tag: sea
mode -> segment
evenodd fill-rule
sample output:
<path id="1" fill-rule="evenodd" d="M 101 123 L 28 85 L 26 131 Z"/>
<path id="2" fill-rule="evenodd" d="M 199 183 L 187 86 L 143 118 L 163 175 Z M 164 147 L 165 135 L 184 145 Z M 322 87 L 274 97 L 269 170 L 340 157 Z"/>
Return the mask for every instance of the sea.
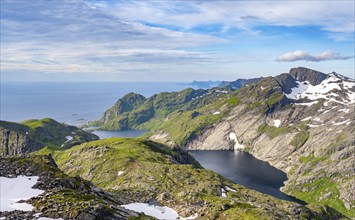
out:
<path id="1" fill-rule="evenodd" d="M 100 119 L 105 111 L 113 105 L 116 101 L 127 93 L 134 92 L 142 95 L 148 97 L 152 95 L 164 91 L 164 92 L 179 91 L 189 87 L 183 83 L 169 82 L 89 82 L 38 82 L 34 83 L 25 82 L 21 83 L 17 82 L 2 82 L 0 85 L 0 106 L 0 119 L 8 121 L 19 122 L 29 119 L 39 119 L 47 117 L 52 118 L 60 122 L 76 126 L 81 125 L 90 121 Z"/>

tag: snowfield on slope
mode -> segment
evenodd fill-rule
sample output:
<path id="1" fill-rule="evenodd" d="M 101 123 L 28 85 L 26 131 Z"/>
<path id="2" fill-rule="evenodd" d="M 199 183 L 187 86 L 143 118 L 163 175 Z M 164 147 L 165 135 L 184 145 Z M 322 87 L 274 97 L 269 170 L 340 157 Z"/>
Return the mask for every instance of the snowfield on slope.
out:
<path id="1" fill-rule="evenodd" d="M 11 211 L 15 210 L 30 211 L 33 209 L 33 206 L 27 203 L 16 203 L 21 200 L 26 200 L 39 195 L 43 193 L 43 190 L 35 189 L 31 188 L 37 183 L 38 176 L 17 176 L 16 178 L 12 178 L 0 177 L 0 193 L 1 197 L 0 206 L 0 211 Z"/>
<path id="2" fill-rule="evenodd" d="M 170 220 L 177 219 L 184 220 L 191 219 L 195 219 L 197 216 L 197 214 L 194 215 L 186 218 L 184 218 L 178 215 L 178 214 L 175 210 L 168 207 L 164 206 L 151 205 L 146 203 L 132 203 L 130 204 L 122 205 L 124 208 L 138 212 L 142 212 L 147 215 L 152 216 L 158 219 L 172 219 Z"/>
<path id="3" fill-rule="evenodd" d="M 291 89 L 291 94 L 285 94 L 288 98 L 297 100 L 299 99 L 306 98 L 310 100 L 316 100 L 322 98 L 330 102 L 337 102 L 345 105 L 354 104 L 355 102 L 355 92 L 350 90 L 355 88 L 355 81 L 348 79 L 346 79 L 336 74 L 331 74 L 327 75 L 329 76 L 319 84 L 314 86 L 307 81 L 301 82 L 296 80 L 298 86 Z M 339 97 L 339 95 L 335 93 L 336 90 L 340 91 L 344 91 L 347 97 L 343 98 Z"/>

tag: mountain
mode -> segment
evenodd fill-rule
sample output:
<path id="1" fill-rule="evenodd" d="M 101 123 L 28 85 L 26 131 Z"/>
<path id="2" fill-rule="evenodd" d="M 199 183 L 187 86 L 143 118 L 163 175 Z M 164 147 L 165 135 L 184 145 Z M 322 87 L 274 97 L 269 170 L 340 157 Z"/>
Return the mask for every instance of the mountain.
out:
<path id="1" fill-rule="evenodd" d="M 200 89 L 196 90 L 189 88 L 178 92 L 163 92 L 152 96 L 148 98 L 145 98 L 138 94 L 130 93 L 119 99 L 111 108 L 107 110 L 99 121 L 91 122 L 89 126 L 100 126 L 101 129 L 106 130 L 116 130 L 139 129 L 150 129 L 156 127 L 162 123 L 170 113 L 179 110 L 190 110 L 198 108 L 210 103 L 221 94 L 226 92 L 225 90 L 215 89 L 206 90 Z"/>
<path id="2" fill-rule="evenodd" d="M 154 219 L 141 214 L 139 214 L 121 207 L 122 201 L 111 194 L 95 186 L 91 183 L 79 177 L 71 177 L 63 173 L 56 165 L 51 156 L 37 156 L 33 155 L 29 156 L 0 157 L 0 177 L 9 177 L 13 180 L 24 175 L 29 179 L 39 177 L 33 188 L 42 190 L 42 193 L 38 196 L 22 201 L 33 205 L 33 211 L 8 211 L 0 212 L 1 219 L 37 219 L 38 217 L 52 219 L 57 218 L 85 220 L 106 219 Z M 22 190 L 27 185 L 20 182 L 16 185 L 12 185 L 10 191 Z M 6 200 L 6 193 L 2 191 L 2 200 Z M 4 180 L 2 187 L 6 188 L 6 183 Z M 17 198 L 12 198 L 16 201 Z"/>
<path id="3" fill-rule="evenodd" d="M 199 88 L 206 89 L 207 89 L 218 86 L 221 82 L 219 81 L 214 81 L 208 80 L 210 81 L 194 81 L 191 83 L 186 83 L 181 85 L 185 85 Z"/>
<path id="4" fill-rule="evenodd" d="M 85 142 L 99 139 L 96 135 L 84 131 L 74 126 L 63 124 L 49 118 L 46 118 L 38 120 L 34 119 L 18 123 L 4 121 L 0 121 L 0 155 L 18 155 L 40 150 L 47 146 L 47 147 L 56 149 L 57 148 L 69 148 L 72 146 Z"/>
<path id="5" fill-rule="evenodd" d="M 238 79 L 234 81 L 229 82 L 227 81 L 223 81 L 218 84 L 218 87 L 225 88 L 227 88 L 231 90 L 236 90 L 244 86 L 244 85 L 257 83 L 262 78 L 255 78 L 251 79 Z"/>
<path id="6" fill-rule="evenodd" d="M 152 140 L 157 141 L 170 145 L 183 147 L 190 150 L 243 150 L 249 152 L 259 159 L 266 161 L 287 173 L 288 180 L 282 190 L 287 193 L 312 204 L 326 204 L 351 217 L 355 217 L 354 212 L 354 194 L 355 190 L 353 173 L 355 136 L 354 122 L 355 118 L 355 84 L 353 80 L 336 73 L 325 74 L 315 70 L 299 67 L 274 77 L 266 77 L 246 85 L 235 91 L 229 89 L 215 88 L 208 90 L 195 90 L 190 89 L 188 94 L 195 93 L 190 99 L 180 99 L 181 93 L 166 93 L 153 96 L 149 100 L 153 103 L 150 107 L 152 112 L 152 117 L 147 117 L 143 124 L 131 123 L 126 128 L 144 128 L 152 131 L 145 135 Z M 115 129 L 115 121 L 101 121 L 102 128 Z M 157 96 L 164 97 L 165 105 L 155 106 Z M 120 114 L 115 118 L 131 118 Z M 175 100 L 184 100 L 177 104 Z"/>

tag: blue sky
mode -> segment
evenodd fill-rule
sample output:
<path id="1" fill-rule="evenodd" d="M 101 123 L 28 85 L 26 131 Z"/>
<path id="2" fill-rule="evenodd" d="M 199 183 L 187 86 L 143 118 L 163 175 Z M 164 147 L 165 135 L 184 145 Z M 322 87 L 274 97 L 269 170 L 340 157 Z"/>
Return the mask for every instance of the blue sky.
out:
<path id="1" fill-rule="evenodd" d="M 51 1 L 39 0 L 1 0 L 1 81 L 180 81 L 203 80 L 231 80 L 279 74 L 297 66 L 304 66 L 328 73 L 334 71 L 354 79 L 354 28 L 355 22 L 354 1 L 202 1 L 152 0 L 148 1 L 88 0 L 55 0 Z"/>

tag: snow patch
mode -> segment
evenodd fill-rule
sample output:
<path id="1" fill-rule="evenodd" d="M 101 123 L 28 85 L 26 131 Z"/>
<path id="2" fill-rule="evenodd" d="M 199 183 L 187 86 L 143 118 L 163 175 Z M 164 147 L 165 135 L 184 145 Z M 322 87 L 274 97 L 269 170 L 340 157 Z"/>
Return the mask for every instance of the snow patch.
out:
<path id="1" fill-rule="evenodd" d="M 66 136 L 66 140 L 67 139 L 61 146 L 62 147 L 67 143 L 72 140 L 73 140 L 73 137 L 71 136 Z"/>
<path id="2" fill-rule="evenodd" d="M 321 120 L 318 116 L 317 118 L 313 119 L 315 121 L 321 122 Z"/>
<path id="3" fill-rule="evenodd" d="M 321 125 L 317 125 L 309 124 L 307 125 L 311 128 L 319 127 Z"/>
<path id="4" fill-rule="evenodd" d="M 272 122 L 274 122 L 274 126 L 277 127 L 279 127 L 281 124 L 281 120 L 277 119 Z"/>
<path id="5" fill-rule="evenodd" d="M 217 111 L 213 113 L 213 115 L 217 115 L 221 113 L 218 111 Z"/>
<path id="6" fill-rule="evenodd" d="M 306 121 L 311 119 L 313 117 L 307 117 L 301 120 L 302 121 Z"/>
<path id="7" fill-rule="evenodd" d="M 333 122 L 333 125 L 339 125 L 346 124 L 350 122 L 351 124 L 350 119 L 347 119 L 347 120 L 340 122 L 336 122 L 338 123 Z"/>
<path id="8" fill-rule="evenodd" d="M 26 200 L 39 195 L 43 193 L 43 190 L 35 189 L 31 188 L 37 183 L 38 176 L 17 176 L 16 178 L 12 178 L 0 177 L 0 184 L 1 182 L 0 193 L 1 197 L 0 202 L 0 211 L 11 211 L 15 210 L 30 211 L 33 209 L 33 206 L 27 203 L 16 203 L 21 200 Z"/>
<path id="9" fill-rule="evenodd" d="M 313 105 L 314 104 L 318 103 L 318 101 L 312 101 L 314 102 L 302 103 L 295 103 L 295 105 L 304 106 L 308 106 L 308 107 Z"/>
<path id="10" fill-rule="evenodd" d="M 234 141 L 235 145 L 234 143 L 234 150 L 238 150 L 246 148 L 241 144 L 239 142 L 237 139 L 237 138 L 236 134 L 232 132 L 229 136 L 230 140 Z"/>
<path id="11" fill-rule="evenodd" d="M 302 94 L 307 90 L 310 84 L 307 81 L 303 82 L 296 81 L 297 84 L 299 84 L 295 87 L 291 89 L 291 93 L 289 94 L 285 94 L 286 97 L 292 99 L 298 99 L 302 98 Z"/>
<path id="12" fill-rule="evenodd" d="M 325 114 L 331 111 L 331 109 L 327 109 L 329 110 L 325 110 L 322 114 Z"/>
<path id="13" fill-rule="evenodd" d="M 150 205 L 146 203 L 129 203 L 131 204 L 122 205 L 124 208 L 138 212 L 142 212 L 147 215 L 152 216 L 158 219 L 182 219 L 180 220 L 194 219 L 198 217 L 197 212 L 195 215 L 185 218 L 182 217 L 178 215 L 178 214 L 175 210 L 170 208 L 166 206 L 162 206 Z"/>
<path id="14" fill-rule="evenodd" d="M 229 92 L 225 90 L 220 90 L 216 89 L 215 91 L 218 93 L 222 93 L 227 94 Z"/>
<path id="15" fill-rule="evenodd" d="M 355 103 L 355 92 L 351 92 L 353 91 L 349 90 L 355 86 L 355 81 L 346 80 L 337 75 L 333 74 L 329 74 L 328 77 L 319 84 L 314 86 L 307 81 L 303 82 L 297 81 L 295 82 L 299 85 L 291 89 L 291 94 L 285 94 L 287 98 L 299 100 L 298 99 L 306 98 L 310 100 L 316 100 L 322 98 L 328 101 L 323 104 L 327 106 L 329 102 L 335 102 L 346 105 Z M 340 98 L 339 95 L 334 92 L 334 90 L 344 91 L 346 96 L 345 99 Z M 338 99 L 335 98 L 338 97 Z"/>
<path id="16" fill-rule="evenodd" d="M 221 188 L 221 197 L 227 197 L 226 192 L 224 188 Z"/>
<path id="17" fill-rule="evenodd" d="M 65 220 L 62 218 L 58 218 L 58 219 L 43 217 L 41 217 L 36 220 Z"/>
<path id="18" fill-rule="evenodd" d="M 227 186 L 225 186 L 226 190 L 234 192 L 238 192 L 237 191 Z"/>
<path id="19" fill-rule="evenodd" d="M 41 217 L 40 217 L 36 220 L 64 220 L 63 218 L 59 218 L 53 219 L 55 218 Z"/>
<path id="20" fill-rule="evenodd" d="M 349 113 L 350 109 L 341 109 L 337 111 L 342 112 Z"/>

